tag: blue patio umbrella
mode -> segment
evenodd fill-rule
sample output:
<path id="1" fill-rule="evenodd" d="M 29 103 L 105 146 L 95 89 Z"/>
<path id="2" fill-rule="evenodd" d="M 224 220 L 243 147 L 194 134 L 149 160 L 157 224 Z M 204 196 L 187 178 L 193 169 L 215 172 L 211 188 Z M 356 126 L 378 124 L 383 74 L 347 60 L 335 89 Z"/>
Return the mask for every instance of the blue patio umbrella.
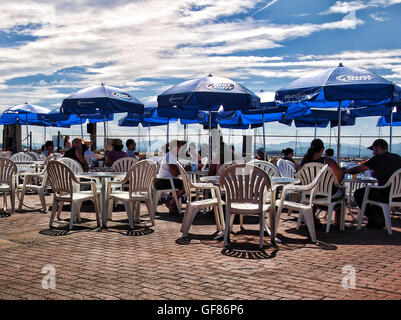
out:
<path id="1" fill-rule="evenodd" d="M 367 70 L 356 68 L 347 68 L 341 64 L 335 68 L 331 68 L 302 77 L 290 83 L 286 86 L 276 91 L 275 101 L 279 104 L 288 106 L 287 116 L 289 119 L 309 114 L 311 108 L 337 108 L 338 112 L 339 123 L 341 115 L 340 108 L 359 108 L 365 106 L 375 107 L 391 102 L 394 91 L 394 84 L 374 73 Z M 337 154 L 339 160 L 340 158 L 341 147 L 340 140 L 340 134 L 341 124 L 338 127 L 338 137 Z"/>
<path id="2" fill-rule="evenodd" d="M 174 118 L 170 118 L 159 117 L 157 108 L 154 103 L 150 103 L 145 106 L 143 114 L 128 113 L 127 115 L 119 120 L 118 125 L 120 126 L 139 127 L 139 123 L 144 127 L 148 127 L 149 141 L 149 148 L 151 143 L 150 138 L 150 127 L 165 125 L 169 126 L 170 121 L 174 122 L 178 120 Z M 168 140 L 169 130 L 167 130 L 167 142 Z"/>
<path id="3" fill-rule="evenodd" d="M 283 119 L 283 114 L 287 111 L 287 107 L 278 105 L 273 101 L 267 102 L 261 102 L 260 106 L 255 108 L 256 107 L 251 107 L 250 109 L 243 111 L 245 117 L 250 121 L 256 121 L 258 127 L 260 122 L 262 123 L 263 133 L 263 141 L 264 159 L 266 159 L 266 134 L 265 123 L 268 122 L 279 121 Z M 263 96 L 264 91 L 262 89 L 260 93 Z M 260 119 L 261 116 L 261 121 Z"/>
<path id="4" fill-rule="evenodd" d="M 157 98 L 158 108 L 170 108 L 176 106 L 178 110 L 183 111 L 188 110 L 207 111 L 210 113 L 217 112 L 222 105 L 225 111 L 232 110 L 245 110 L 251 107 L 258 107 L 260 103 L 260 98 L 248 89 L 230 79 L 214 76 L 210 74 L 205 77 L 185 81 L 174 86 L 161 94 Z M 212 144 L 210 131 L 212 119 L 210 115 L 209 120 L 209 155 L 211 155 L 211 148 Z"/>
<path id="5" fill-rule="evenodd" d="M 104 134 L 105 138 L 104 147 L 106 147 L 107 136 L 106 129 L 106 116 L 111 115 L 115 113 L 128 112 L 143 113 L 144 105 L 138 100 L 130 94 L 118 88 L 105 85 L 104 83 L 99 86 L 95 86 L 80 90 L 63 100 L 61 107 L 61 112 L 65 114 L 75 114 L 83 118 L 95 115 L 102 116 L 104 124 Z"/>
<path id="6" fill-rule="evenodd" d="M 4 111 L 0 119 L 0 122 L 4 124 L 13 124 L 17 123 L 22 125 L 26 125 L 27 140 L 28 142 L 29 132 L 28 125 L 42 125 L 43 121 L 40 118 L 41 115 L 49 113 L 50 109 L 43 107 L 26 103 L 25 103 L 7 109 Z"/>

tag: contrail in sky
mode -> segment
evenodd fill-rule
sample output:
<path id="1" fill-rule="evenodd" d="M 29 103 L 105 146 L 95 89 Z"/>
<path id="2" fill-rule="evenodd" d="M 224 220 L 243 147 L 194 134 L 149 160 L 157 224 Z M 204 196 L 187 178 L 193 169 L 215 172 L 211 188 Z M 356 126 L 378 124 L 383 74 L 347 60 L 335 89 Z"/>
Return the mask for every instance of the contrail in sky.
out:
<path id="1" fill-rule="evenodd" d="M 272 1 L 268 3 L 262 8 L 258 10 L 254 13 L 250 16 L 253 16 L 259 12 L 269 7 L 278 1 L 279 0 L 272 0 Z"/>

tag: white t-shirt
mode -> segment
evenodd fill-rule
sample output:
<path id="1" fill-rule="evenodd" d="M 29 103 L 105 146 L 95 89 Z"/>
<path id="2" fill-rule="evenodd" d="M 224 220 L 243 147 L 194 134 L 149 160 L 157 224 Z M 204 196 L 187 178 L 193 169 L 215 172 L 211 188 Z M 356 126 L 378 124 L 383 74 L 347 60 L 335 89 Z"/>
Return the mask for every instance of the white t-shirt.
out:
<path id="1" fill-rule="evenodd" d="M 177 164 L 177 159 L 175 155 L 173 153 L 169 152 L 163 157 L 163 158 L 161 162 L 159 172 L 157 176 L 157 178 L 177 178 L 177 177 L 172 175 L 169 170 L 169 164 Z"/>

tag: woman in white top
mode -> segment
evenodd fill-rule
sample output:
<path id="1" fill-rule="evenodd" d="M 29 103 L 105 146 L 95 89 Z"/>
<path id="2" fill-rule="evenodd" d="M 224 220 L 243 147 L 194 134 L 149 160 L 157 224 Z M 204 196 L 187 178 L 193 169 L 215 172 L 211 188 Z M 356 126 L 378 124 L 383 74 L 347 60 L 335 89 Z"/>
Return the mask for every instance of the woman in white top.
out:
<path id="1" fill-rule="evenodd" d="M 174 187 L 180 190 L 176 193 L 178 198 L 184 194 L 183 181 L 177 177 L 181 174 L 177 165 L 177 156 L 180 149 L 186 142 L 178 140 L 174 140 L 169 143 L 168 149 L 168 153 L 163 157 L 157 177 L 154 181 L 154 186 L 157 190 L 170 189 L 171 185 L 169 179 L 169 178 L 173 178 Z M 177 213 L 177 210 L 174 197 L 166 204 L 171 214 Z"/>

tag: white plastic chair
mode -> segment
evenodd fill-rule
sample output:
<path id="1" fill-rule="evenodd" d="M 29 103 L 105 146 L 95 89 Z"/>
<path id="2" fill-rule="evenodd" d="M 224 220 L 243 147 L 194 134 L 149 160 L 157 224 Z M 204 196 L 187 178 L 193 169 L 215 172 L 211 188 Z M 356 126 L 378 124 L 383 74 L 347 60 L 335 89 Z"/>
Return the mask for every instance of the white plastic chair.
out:
<path id="1" fill-rule="evenodd" d="M 180 215 L 182 214 L 181 207 L 177 194 L 176 190 L 177 190 L 174 185 L 174 182 L 172 178 L 163 178 L 169 180 L 171 188 L 157 190 L 157 189 L 153 187 L 153 192 L 152 196 L 154 203 L 154 209 L 156 212 L 157 207 L 160 197 L 161 194 L 166 193 L 172 193 L 179 213 Z M 157 165 L 157 172 L 159 172 L 162 160 L 166 155 L 164 157 L 160 159 Z"/>
<path id="2" fill-rule="evenodd" d="M 196 215 L 201 209 L 206 208 L 214 208 L 215 218 L 218 231 L 225 229 L 224 228 L 224 218 L 221 198 L 220 191 L 218 187 L 208 183 L 193 183 L 188 176 L 184 168 L 179 164 L 177 164 L 180 172 L 184 187 L 186 198 L 186 206 L 184 215 L 181 227 L 181 232 L 183 233 L 183 237 L 187 237 L 190 228 Z M 192 200 L 192 189 L 197 194 L 204 190 L 208 190 L 211 191 L 211 198 L 199 200 Z"/>
<path id="3" fill-rule="evenodd" d="M 14 154 L 10 157 L 10 160 L 17 162 L 21 161 L 22 162 L 33 161 L 36 159 L 33 156 L 27 153 L 21 152 Z"/>
<path id="4" fill-rule="evenodd" d="M 45 193 L 47 189 L 48 182 L 46 169 L 39 173 L 29 173 L 24 176 L 23 183 L 18 185 L 18 189 L 19 189 L 21 193 L 19 203 L 18 211 L 22 213 L 22 208 L 25 194 L 27 190 L 32 190 L 37 192 L 42 206 L 42 212 L 46 214 L 46 208 Z M 40 182 L 35 184 L 34 181 L 38 179 Z"/>
<path id="5" fill-rule="evenodd" d="M 294 178 L 296 173 L 295 165 L 290 161 L 288 160 L 283 159 L 279 159 L 277 163 L 277 167 L 280 175 L 282 177 Z"/>
<path id="6" fill-rule="evenodd" d="M 259 168 L 263 170 L 267 173 L 269 177 L 280 177 L 280 174 L 277 167 L 273 164 L 269 162 L 261 160 L 252 160 L 247 163 L 249 164 Z"/>
<path id="7" fill-rule="evenodd" d="M 78 174 L 83 172 L 83 170 L 82 166 L 79 162 L 74 159 L 69 158 L 65 157 L 61 157 L 56 160 L 64 164 L 70 168 L 74 174 Z"/>
<path id="8" fill-rule="evenodd" d="M 296 178 L 300 180 L 300 184 L 303 185 L 307 185 L 311 184 L 314 179 L 324 166 L 324 164 L 316 162 L 312 162 L 304 165 L 302 167 L 296 174 Z M 306 198 L 311 193 L 308 191 L 303 191 L 301 201 L 302 203 L 308 200 Z"/>
<path id="9" fill-rule="evenodd" d="M 10 151 L 1 151 L 0 153 L 0 157 L 5 158 L 11 159 L 10 158 L 12 154 Z"/>
<path id="10" fill-rule="evenodd" d="M 152 184 L 156 174 L 156 164 L 151 160 L 143 160 L 138 162 L 128 169 L 128 171 L 125 177 L 122 181 L 112 181 L 108 183 L 107 196 L 107 204 L 109 208 L 109 215 L 111 218 L 113 200 L 118 200 L 123 202 L 126 210 L 129 222 L 130 228 L 134 229 L 133 214 L 133 210 L 135 207 L 135 203 L 139 205 L 140 201 L 145 201 L 149 213 L 152 226 L 155 225 L 154 220 L 155 211 L 153 206 L 152 197 Z M 129 189 L 128 191 L 119 190 L 117 191 L 113 191 L 112 185 L 123 185 L 128 183 Z M 139 219 L 139 213 L 136 218 Z"/>
<path id="11" fill-rule="evenodd" d="M 284 208 L 291 210 L 299 211 L 298 221 L 297 226 L 297 230 L 300 225 L 301 219 L 304 219 L 308 228 L 311 238 L 312 242 L 317 242 L 316 234 L 314 225 L 313 202 L 316 193 L 318 189 L 318 186 L 328 169 L 328 165 L 324 165 L 315 177 L 312 182 L 306 185 L 285 185 L 283 188 L 282 194 L 280 199 L 276 200 L 276 205 L 278 208 L 276 215 L 276 231 L 277 229 L 281 213 Z M 309 194 L 308 202 L 303 201 L 297 202 L 286 200 L 287 193 L 299 192 Z M 302 196 L 301 199 L 306 199 L 306 197 Z"/>
<path id="12" fill-rule="evenodd" d="M 51 215 L 49 225 L 50 228 L 52 228 L 57 208 L 67 202 L 71 202 L 71 216 L 69 224 L 69 229 L 72 230 L 75 218 L 76 216 L 80 222 L 80 209 L 84 201 L 89 200 L 94 202 L 96 218 L 98 227 L 100 226 L 99 204 L 102 200 L 97 198 L 102 196 L 97 191 L 95 182 L 80 182 L 75 176 L 72 170 L 65 164 L 59 161 L 49 161 L 47 165 L 48 178 L 50 182 L 54 195 Z M 73 184 L 82 185 L 88 185 L 91 187 L 91 191 L 77 191 Z"/>
<path id="13" fill-rule="evenodd" d="M 60 153 L 53 153 L 47 157 L 46 160 L 48 161 L 57 160 L 61 158 L 62 157 L 64 156 Z"/>
<path id="14" fill-rule="evenodd" d="M 357 229 L 360 230 L 361 228 L 363 217 L 366 209 L 366 205 L 370 204 L 378 206 L 382 209 L 388 234 L 392 234 L 391 218 L 390 213 L 391 213 L 391 209 L 396 207 L 401 208 L 401 202 L 394 200 L 397 198 L 401 198 L 401 169 L 399 169 L 391 176 L 385 185 L 381 186 L 370 185 L 366 186 L 363 200 L 362 207 L 358 213 L 358 224 Z M 389 203 L 383 203 L 369 199 L 369 193 L 371 189 L 382 190 L 387 189 L 385 188 L 390 188 L 389 197 Z"/>
<path id="15" fill-rule="evenodd" d="M 220 177 L 220 187 L 225 189 L 226 197 L 226 219 L 224 234 L 224 246 L 227 245 L 230 228 L 231 214 L 254 214 L 259 215 L 260 231 L 260 238 L 259 247 L 263 249 L 263 238 L 265 226 L 266 215 L 267 211 L 271 210 L 271 204 L 266 203 L 268 191 L 271 191 L 271 184 L 269 176 L 263 169 L 247 164 L 237 164 L 229 167 L 224 170 Z"/>
<path id="16" fill-rule="evenodd" d="M 132 166 L 138 162 L 138 160 L 137 158 L 129 157 L 124 157 L 117 160 L 112 164 L 111 169 L 112 172 L 128 172 L 128 171 Z"/>
<path id="17" fill-rule="evenodd" d="M 332 219 L 333 212 L 336 205 L 340 204 L 341 208 L 340 227 L 341 231 L 345 229 L 345 205 L 346 207 L 345 198 L 345 188 L 339 184 L 336 177 L 331 169 L 332 168 L 328 168 L 325 173 L 323 173 L 319 183 L 318 184 L 314 197 L 312 200 L 313 205 L 327 207 L 327 221 L 326 232 L 329 232 Z M 332 199 L 333 195 L 333 186 L 338 189 L 342 189 L 342 196 L 335 200 Z"/>
<path id="18" fill-rule="evenodd" d="M 223 165 L 222 163 L 216 173 L 217 176 L 220 176 L 223 171 L 227 168 L 235 164 L 233 163 L 223 163 Z"/>
<path id="19" fill-rule="evenodd" d="M 15 194 L 17 178 L 17 174 L 18 170 L 16 164 L 12 160 L 5 158 L 0 158 L 0 191 L 3 195 L 3 199 L 4 211 L 6 211 L 7 202 L 6 199 L 8 193 L 10 195 L 11 209 L 11 213 L 15 213 Z"/>

